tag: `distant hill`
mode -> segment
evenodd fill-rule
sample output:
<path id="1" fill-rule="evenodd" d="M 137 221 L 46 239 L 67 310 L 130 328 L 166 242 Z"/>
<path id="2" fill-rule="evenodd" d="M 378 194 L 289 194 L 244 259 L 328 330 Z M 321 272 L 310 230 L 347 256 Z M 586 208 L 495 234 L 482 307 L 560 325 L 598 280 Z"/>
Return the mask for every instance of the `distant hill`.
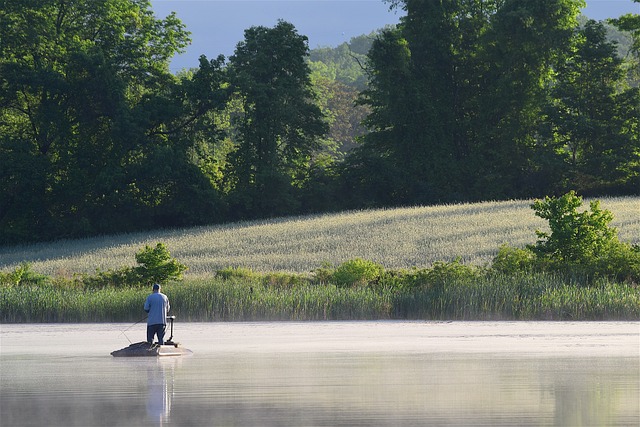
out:
<path id="1" fill-rule="evenodd" d="M 361 35 L 353 38 L 348 42 L 343 43 L 336 47 L 324 47 L 311 50 L 309 60 L 312 71 L 319 73 L 325 77 L 332 79 L 360 90 L 365 89 L 367 82 L 367 77 L 363 67 L 366 61 L 366 56 L 375 38 L 382 30 L 378 30 L 366 35 Z"/>

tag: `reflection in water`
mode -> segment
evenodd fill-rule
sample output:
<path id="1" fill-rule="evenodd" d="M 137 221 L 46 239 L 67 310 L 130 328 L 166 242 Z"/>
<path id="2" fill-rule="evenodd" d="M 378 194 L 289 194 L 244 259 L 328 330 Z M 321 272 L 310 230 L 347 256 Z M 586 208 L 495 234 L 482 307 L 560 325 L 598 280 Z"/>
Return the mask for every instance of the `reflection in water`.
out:
<path id="1" fill-rule="evenodd" d="M 639 417 L 638 384 L 634 373 L 638 368 L 638 360 L 613 359 L 609 361 L 596 358 L 528 358 L 446 355 L 343 354 L 336 353 L 319 355 L 257 355 L 214 360 L 194 359 L 180 377 L 193 393 L 188 401 L 180 397 L 172 412 L 173 417 L 190 425 L 316 426 L 333 425 L 403 426 L 439 425 L 534 425 L 539 426 L 610 425 L 636 425 Z M 209 372 L 205 377 L 197 372 Z"/>
<path id="2" fill-rule="evenodd" d="M 124 426 L 164 426 L 173 425 L 170 418 L 174 396 L 175 377 L 180 368 L 181 361 L 176 358 L 125 358 L 115 359 L 111 357 L 47 357 L 3 356 L 0 360 L 0 427 L 34 426 L 63 427 Z"/>
<path id="3" fill-rule="evenodd" d="M 155 364 L 150 365 L 147 370 L 147 415 L 159 426 L 169 425 L 168 423 L 170 418 L 171 406 L 173 395 L 175 370 L 179 360 L 173 357 L 169 358 L 155 358 Z"/>
<path id="4" fill-rule="evenodd" d="M 640 387 L 640 369 L 637 361 L 632 360 L 628 361 L 630 367 L 635 367 L 635 375 L 630 371 L 626 373 L 616 365 L 615 360 L 594 360 L 588 362 L 591 366 L 583 366 L 582 369 L 590 374 L 576 375 L 577 367 L 584 365 L 586 361 L 567 361 L 575 366 L 566 366 L 557 372 L 550 379 L 551 373 L 547 372 L 542 380 L 549 383 L 547 389 L 553 402 L 554 414 L 553 424 L 560 426 L 581 426 L 640 425 L 640 397 L 637 390 L 633 385 L 634 380 Z"/>
<path id="5" fill-rule="evenodd" d="M 91 346 L 86 329 L 96 330 L 104 326 L 0 325 L 0 426 L 92 427 L 97 426 L 395 426 L 457 425 L 523 426 L 640 425 L 640 323 L 527 324 L 487 323 L 457 324 L 337 322 L 320 324 L 195 324 L 183 326 L 187 343 L 195 345 L 193 356 L 170 358 L 113 358 L 108 354 L 118 344 L 99 349 L 103 336 L 96 335 L 96 346 Z"/>

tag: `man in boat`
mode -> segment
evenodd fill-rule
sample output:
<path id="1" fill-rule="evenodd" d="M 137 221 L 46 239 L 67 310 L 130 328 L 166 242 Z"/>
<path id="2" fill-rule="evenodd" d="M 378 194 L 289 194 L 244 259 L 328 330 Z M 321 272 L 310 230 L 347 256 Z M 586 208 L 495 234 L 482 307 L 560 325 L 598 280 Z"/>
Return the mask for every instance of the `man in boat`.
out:
<path id="1" fill-rule="evenodd" d="M 167 313 L 169 312 L 170 308 L 168 297 L 164 294 L 160 292 L 161 288 L 159 284 L 153 284 L 153 293 L 148 296 L 144 304 L 144 310 L 148 313 L 147 322 L 147 342 L 152 343 L 155 336 L 157 335 L 159 345 L 163 345 L 166 326 Z"/>

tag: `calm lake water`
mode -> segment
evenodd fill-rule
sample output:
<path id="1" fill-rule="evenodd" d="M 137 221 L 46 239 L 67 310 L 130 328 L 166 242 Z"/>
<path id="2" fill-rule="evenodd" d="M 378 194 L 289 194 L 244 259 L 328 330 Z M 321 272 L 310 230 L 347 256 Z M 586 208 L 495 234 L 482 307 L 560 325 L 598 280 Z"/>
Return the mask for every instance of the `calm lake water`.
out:
<path id="1" fill-rule="evenodd" d="M 173 358 L 113 358 L 109 353 L 145 338 L 144 324 L 0 325 L 0 426 L 429 426 L 433 425 L 640 426 L 640 322 L 373 322 L 245 323 L 175 323 L 174 339 L 195 352 L 192 356 Z"/>

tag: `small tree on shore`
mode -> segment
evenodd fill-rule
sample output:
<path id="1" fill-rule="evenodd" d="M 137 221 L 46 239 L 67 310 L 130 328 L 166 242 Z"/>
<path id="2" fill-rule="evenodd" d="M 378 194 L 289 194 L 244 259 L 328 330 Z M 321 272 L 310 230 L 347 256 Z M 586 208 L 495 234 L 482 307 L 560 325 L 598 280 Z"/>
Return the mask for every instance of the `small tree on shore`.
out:
<path id="1" fill-rule="evenodd" d="M 560 197 L 546 197 L 542 200 L 537 200 L 531 205 L 538 217 L 548 220 L 550 232 L 536 231 L 538 238 L 537 244 L 528 246 L 535 256 L 535 262 L 541 269 L 585 274 L 590 277 L 605 276 L 635 282 L 640 278 L 640 247 L 619 241 L 617 228 L 609 226 L 614 217 L 610 211 L 601 209 L 599 200 L 590 201 L 590 209 L 582 212 L 576 211 L 582 204 L 582 198 L 572 191 Z"/>
<path id="2" fill-rule="evenodd" d="M 181 280 L 183 272 L 187 270 L 187 266 L 180 263 L 175 259 L 171 258 L 169 251 L 163 243 L 158 243 L 154 248 L 147 246 L 135 255 L 136 260 L 139 265 L 133 269 L 134 273 L 139 279 L 139 283 L 149 285 L 155 283 L 163 284 L 170 280 Z"/>
<path id="3" fill-rule="evenodd" d="M 154 283 L 165 284 L 171 280 L 182 280 L 182 273 L 188 269 L 186 265 L 179 263 L 176 259 L 172 258 L 166 246 L 162 243 L 157 243 L 155 247 L 147 245 L 142 249 L 136 253 L 135 258 L 138 265 L 134 267 L 123 267 L 117 270 L 97 271 L 95 275 L 87 276 L 83 276 L 80 280 L 83 286 L 87 288 L 122 287 L 148 286 Z"/>
<path id="4" fill-rule="evenodd" d="M 590 211 L 577 212 L 577 208 L 582 205 L 582 198 L 572 191 L 558 198 L 546 196 L 544 200 L 536 200 L 532 205 L 536 216 L 548 220 L 550 232 L 535 231 L 539 239 L 536 244 L 530 247 L 539 258 L 545 258 L 560 263 L 577 263 L 586 264 L 603 255 L 613 246 L 620 244 L 617 235 L 617 229 L 608 225 L 613 219 L 613 215 L 610 211 L 600 209 L 600 202 L 596 200 L 590 202 Z"/>

